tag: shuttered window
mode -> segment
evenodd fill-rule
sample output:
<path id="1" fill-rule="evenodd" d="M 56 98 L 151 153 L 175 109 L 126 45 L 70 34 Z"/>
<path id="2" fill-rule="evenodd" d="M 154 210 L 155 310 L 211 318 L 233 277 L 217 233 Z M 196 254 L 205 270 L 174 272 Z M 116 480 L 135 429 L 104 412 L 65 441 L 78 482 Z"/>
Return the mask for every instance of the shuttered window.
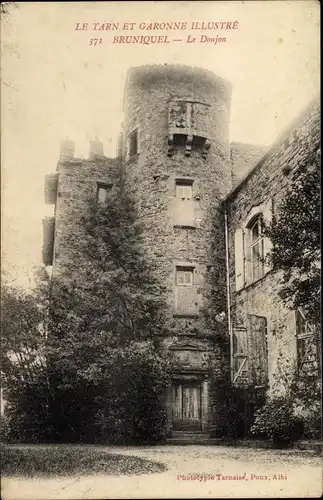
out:
<path id="1" fill-rule="evenodd" d="M 248 322 L 250 354 L 250 365 L 251 375 L 254 382 L 259 385 L 265 385 L 268 381 L 268 358 L 267 335 L 267 320 L 265 316 L 252 315 L 248 315 Z"/>
<path id="2" fill-rule="evenodd" d="M 233 351 L 232 364 L 233 362 L 232 371 L 232 379 L 233 383 L 242 386 L 248 385 L 249 381 L 248 351 L 247 336 L 247 332 L 246 328 L 242 327 L 233 327 L 233 343 L 232 347 Z"/>
<path id="3" fill-rule="evenodd" d="M 98 205 L 103 205 L 106 203 L 108 194 L 111 190 L 112 189 L 112 185 L 110 184 L 101 183 L 97 183 L 97 187 L 96 200 Z"/>
<path id="4" fill-rule="evenodd" d="M 272 222 L 272 201 L 271 199 L 266 202 L 252 209 L 248 220 L 242 228 L 238 228 L 234 234 L 234 247 L 235 273 L 236 291 L 240 290 L 245 286 L 251 284 L 264 276 L 272 267 L 270 255 L 272 244 L 269 238 L 264 235 L 264 227 Z"/>
<path id="5" fill-rule="evenodd" d="M 176 185 L 176 197 L 180 199 L 192 199 L 192 183 L 188 184 L 177 182 Z"/>
<path id="6" fill-rule="evenodd" d="M 193 285 L 193 268 L 177 268 L 176 271 L 176 285 L 180 285 L 189 286 Z"/>
<path id="7" fill-rule="evenodd" d="M 262 216 L 258 215 L 252 222 L 249 226 L 250 253 L 251 275 L 253 282 L 260 278 L 264 275 L 264 238 L 262 228 Z"/>

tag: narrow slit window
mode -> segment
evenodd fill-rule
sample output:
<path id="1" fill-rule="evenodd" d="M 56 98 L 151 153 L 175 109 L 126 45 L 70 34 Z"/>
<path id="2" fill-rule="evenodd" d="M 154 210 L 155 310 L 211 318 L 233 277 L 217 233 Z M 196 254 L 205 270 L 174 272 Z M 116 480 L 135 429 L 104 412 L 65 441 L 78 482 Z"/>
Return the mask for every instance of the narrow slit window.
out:
<path id="1" fill-rule="evenodd" d="M 138 152 L 138 130 L 136 129 L 129 134 L 128 145 L 128 154 L 129 158 L 136 155 Z"/>

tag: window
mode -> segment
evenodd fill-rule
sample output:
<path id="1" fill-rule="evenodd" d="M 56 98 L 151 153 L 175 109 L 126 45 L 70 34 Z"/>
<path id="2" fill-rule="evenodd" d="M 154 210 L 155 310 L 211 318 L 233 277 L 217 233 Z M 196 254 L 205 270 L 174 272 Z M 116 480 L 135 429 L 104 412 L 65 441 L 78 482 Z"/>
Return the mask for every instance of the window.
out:
<path id="1" fill-rule="evenodd" d="M 185 286 L 191 286 L 194 284 L 193 281 L 193 268 L 189 268 L 177 267 L 176 270 L 176 285 Z"/>
<path id="2" fill-rule="evenodd" d="M 97 193 L 96 198 L 97 204 L 102 205 L 103 205 L 106 203 L 108 194 L 111 189 L 112 189 L 112 185 L 108 184 L 98 183 L 97 186 Z"/>
<path id="3" fill-rule="evenodd" d="M 128 158 L 130 158 L 138 153 L 138 130 L 136 129 L 129 134 L 128 143 Z"/>
<path id="4" fill-rule="evenodd" d="M 185 156 L 190 156 L 192 151 L 200 152 L 203 158 L 206 158 L 210 145 L 210 140 L 207 138 L 211 128 L 210 117 L 210 105 L 201 102 L 189 101 L 171 101 L 169 105 L 168 122 L 169 126 L 168 141 L 168 156 L 172 156 L 174 151 L 185 151 Z"/>
<path id="5" fill-rule="evenodd" d="M 205 137 L 195 136 L 194 137 L 192 143 L 192 151 L 202 151 L 204 150 L 207 139 Z"/>
<path id="6" fill-rule="evenodd" d="M 172 146 L 173 150 L 178 151 L 184 151 L 186 150 L 187 138 L 188 137 L 187 134 L 178 134 L 174 133 L 172 137 Z"/>
<path id="7" fill-rule="evenodd" d="M 264 275 L 264 237 L 262 233 L 262 215 L 258 215 L 251 223 L 249 226 L 250 250 L 251 272 L 252 281 L 255 281 L 260 278 Z"/>
<path id="8" fill-rule="evenodd" d="M 242 226 L 237 228 L 234 233 L 234 250 L 235 270 L 236 292 L 242 289 L 246 286 L 250 285 L 267 274 L 272 268 L 272 264 L 270 256 L 272 245 L 270 239 L 263 234 L 264 222 L 269 225 L 272 220 L 273 201 L 270 199 L 262 204 L 252 208 L 247 219 Z"/>
<path id="9" fill-rule="evenodd" d="M 176 198 L 183 199 L 192 199 L 192 187 L 193 181 L 191 180 L 177 180 L 176 183 Z"/>

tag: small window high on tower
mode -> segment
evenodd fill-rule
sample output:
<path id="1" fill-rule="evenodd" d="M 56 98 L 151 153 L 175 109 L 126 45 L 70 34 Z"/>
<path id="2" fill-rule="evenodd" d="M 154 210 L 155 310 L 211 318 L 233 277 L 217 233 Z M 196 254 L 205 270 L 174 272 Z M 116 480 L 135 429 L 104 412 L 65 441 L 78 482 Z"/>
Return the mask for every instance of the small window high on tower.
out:
<path id="1" fill-rule="evenodd" d="M 177 267 L 176 270 L 176 285 L 187 286 L 192 286 L 194 283 L 194 279 L 193 274 L 194 268 L 190 267 Z"/>
<path id="2" fill-rule="evenodd" d="M 108 194 L 112 188 L 112 186 L 111 184 L 101 183 L 97 183 L 97 190 L 96 197 L 96 201 L 98 205 L 103 205 L 106 203 Z"/>
<path id="3" fill-rule="evenodd" d="M 193 180 L 179 179 L 177 180 L 176 181 L 176 198 L 183 199 L 192 199 L 192 188 Z"/>
<path id="4" fill-rule="evenodd" d="M 128 141 L 128 158 L 130 158 L 134 156 L 138 153 L 138 130 L 136 129 L 129 134 Z"/>

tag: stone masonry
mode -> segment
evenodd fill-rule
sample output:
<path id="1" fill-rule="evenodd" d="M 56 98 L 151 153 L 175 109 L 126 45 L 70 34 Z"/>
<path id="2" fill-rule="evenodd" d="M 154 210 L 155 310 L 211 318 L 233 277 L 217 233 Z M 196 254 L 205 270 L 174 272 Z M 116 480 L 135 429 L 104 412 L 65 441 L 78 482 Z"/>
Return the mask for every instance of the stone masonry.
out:
<path id="1" fill-rule="evenodd" d="M 46 177 L 45 202 L 55 204 L 55 217 L 44 219 L 44 264 L 53 266 L 53 275 L 73 280 L 78 278 L 79 242 L 83 235 L 81 220 L 87 201 L 98 199 L 106 189 L 113 189 L 120 172 L 124 187 L 136 200 L 139 218 L 142 225 L 146 256 L 155 263 L 161 296 L 167 305 L 166 318 L 166 335 L 160 338 L 160 347 L 174 360 L 176 368 L 172 385 L 165 397 L 168 419 L 167 430 L 169 436 L 175 431 L 207 432 L 217 426 L 217 403 L 213 396 L 211 384 L 220 382 L 233 365 L 239 370 L 242 357 L 236 356 L 236 336 L 242 336 L 246 354 L 243 368 L 236 381 L 237 385 L 251 382 L 254 371 L 259 374 L 259 347 L 266 358 L 265 365 L 268 377 L 258 381 L 274 388 L 274 376 L 281 351 L 285 354 L 285 366 L 296 357 L 295 314 L 283 307 L 277 295 L 279 278 L 266 269 L 264 276 L 252 283 L 246 282 L 236 291 L 236 266 L 235 245 L 236 231 L 256 214 L 256 207 L 268 207 L 268 198 L 274 208 L 288 181 L 288 167 L 293 168 L 315 145 L 319 117 L 316 105 L 258 161 L 264 152 L 264 147 L 229 142 L 229 126 L 231 95 L 231 84 L 208 71 L 186 66 L 171 66 L 166 64 L 131 68 L 127 76 L 124 95 L 124 120 L 119 142 L 117 158 L 111 159 L 104 156 L 102 143 L 97 140 L 91 142 L 89 160 L 74 158 L 74 144 L 70 141 L 63 141 L 56 174 Z M 250 324 L 265 328 L 266 345 L 253 345 L 254 334 L 250 329 Z"/>
<path id="2" fill-rule="evenodd" d="M 252 216 L 257 216 L 258 207 L 269 207 L 269 216 L 276 213 L 290 179 L 291 171 L 299 165 L 305 163 L 311 153 L 320 154 L 320 110 L 318 101 L 314 101 L 310 106 L 285 133 L 281 136 L 241 183 L 237 185 L 227 197 L 225 203 L 227 213 L 228 237 L 228 246 L 232 334 L 240 344 L 240 350 L 245 350 L 247 356 L 245 367 L 236 383 L 242 382 L 245 376 L 250 383 L 252 376 L 252 370 L 256 371 L 261 360 L 259 350 L 264 349 L 267 376 L 260 383 L 267 383 L 271 391 L 276 393 L 284 388 L 281 375 L 288 376 L 297 362 L 297 345 L 296 316 L 295 312 L 285 308 L 278 295 L 280 276 L 271 272 L 270 267 L 265 268 L 265 274 L 257 279 L 252 281 L 245 268 L 244 281 L 237 291 L 236 274 L 239 256 L 235 255 L 235 234 L 241 227 L 245 234 L 245 241 L 248 235 L 247 223 Z M 248 266 L 248 256 L 245 252 L 243 266 Z M 266 331 L 261 333 L 261 318 Z M 264 346 L 259 344 L 263 333 Z M 257 318 L 253 325 L 252 318 Z"/>

